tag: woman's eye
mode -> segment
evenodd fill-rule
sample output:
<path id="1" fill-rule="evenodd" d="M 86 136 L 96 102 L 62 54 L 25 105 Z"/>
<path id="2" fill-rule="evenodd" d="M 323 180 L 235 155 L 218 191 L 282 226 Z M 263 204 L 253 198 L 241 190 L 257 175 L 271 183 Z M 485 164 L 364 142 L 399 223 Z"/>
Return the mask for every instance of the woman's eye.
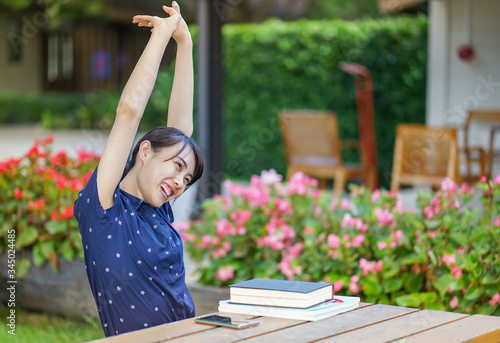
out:
<path id="1" fill-rule="evenodd" d="M 176 164 L 179 169 L 183 168 L 182 167 L 182 166 L 178 161 Z"/>
<path id="2" fill-rule="evenodd" d="M 192 181 L 191 180 L 190 178 L 185 178 L 185 183 L 188 184 Z"/>

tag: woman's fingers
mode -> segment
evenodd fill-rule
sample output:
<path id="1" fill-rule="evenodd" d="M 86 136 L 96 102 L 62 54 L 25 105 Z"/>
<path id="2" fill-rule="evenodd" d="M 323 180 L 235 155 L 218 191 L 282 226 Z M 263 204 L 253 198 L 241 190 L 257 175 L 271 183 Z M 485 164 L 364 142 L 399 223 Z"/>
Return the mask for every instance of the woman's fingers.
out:
<path id="1" fill-rule="evenodd" d="M 179 4 L 175 1 L 172 2 L 172 7 L 180 14 L 181 14 L 179 5 L 177 5 Z"/>
<path id="2" fill-rule="evenodd" d="M 164 4 L 163 9 L 169 16 L 172 16 L 180 13 L 181 12 L 177 11 L 175 7 L 170 7 L 169 7 L 165 5 Z M 179 7 L 177 3 L 175 2 L 174 1 L 173 6 L 177 5 L 177 9 L 179 9 Z"/>
<path id="3" fill-rule="evenodd" d="M 149 26 L 149 22 L 150 24 L 152 20 L 152 16 L 144 15 L 137 15 L 133 17 L 133 23 L 137 23 L 139 27 L 140 26 Z"/>

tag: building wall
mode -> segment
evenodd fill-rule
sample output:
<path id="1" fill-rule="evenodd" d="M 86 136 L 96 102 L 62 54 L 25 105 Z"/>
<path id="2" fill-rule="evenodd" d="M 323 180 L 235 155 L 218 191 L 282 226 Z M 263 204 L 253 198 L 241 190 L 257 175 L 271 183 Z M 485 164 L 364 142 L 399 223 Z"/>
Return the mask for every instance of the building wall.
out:
<path id="1" fill-rule="evenodd" d="M 460 126 L 466 118 L 467 110 L 472 109 L 500 109 L 500 22 L 497 17 L 500 12 L 500 0 L 470 0 L 469 12 L 467 6 L 468 0 L 435 0 L 429 2 L 430 9 L 428 78 L 426 119 L 428 124 L 434 126 Z M 471 127 L 471 143 L 486 147 L 489 135 L 489 125 L 478 125 Z M 458 47 L 467 42 L 469 38 L 475 53 L 474 58 L 468 62 L 461 61 L 457 54 Z M 495 175 L 500 172 L 500 165 L 494 167 Z M 495 145 L 500 148 L 500 136 Z M 459 131 L 459 144 L 463 137 Z M 470 31 L 466 28 L 470 19 Z"/>
<path id="2" fill-rule="evenodd" d="M 0 13 L 0 36 L 2 40 L 0 51 L 0 90 L 9 90 L 31 92 L 38 92 L 42 91 L 42 38 L 42 28 L 46 24 L 43 12 L 37 11 L 10 12 L 3 10 Z M 17 61 L 11 61 L 11 49 L 20 51 L 20 59 Z M 19 43 L 14 43 L 17 38 Z M 12 23 L 16 20 L 17 24 Z"/>

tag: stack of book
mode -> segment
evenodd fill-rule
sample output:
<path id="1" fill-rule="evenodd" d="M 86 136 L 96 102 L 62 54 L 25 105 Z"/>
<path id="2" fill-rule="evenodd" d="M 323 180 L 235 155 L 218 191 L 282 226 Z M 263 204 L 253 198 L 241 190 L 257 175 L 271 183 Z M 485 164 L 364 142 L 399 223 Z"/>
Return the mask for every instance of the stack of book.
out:
<path id="1" fill-rule="evenodd" d="M 324 283 L 312 282 L 265 279 L 253 279 L 230 285 L 230 300 L 220 300 L 218 308 L 219 312 L 224 312 L 283 318 L 292 319 L 314 321 L 326 318 L 355 308 L 359 306 L 360 298 L 349 296 L 335 296 L 332 301 L 333 291 L 333 285 Z"/>

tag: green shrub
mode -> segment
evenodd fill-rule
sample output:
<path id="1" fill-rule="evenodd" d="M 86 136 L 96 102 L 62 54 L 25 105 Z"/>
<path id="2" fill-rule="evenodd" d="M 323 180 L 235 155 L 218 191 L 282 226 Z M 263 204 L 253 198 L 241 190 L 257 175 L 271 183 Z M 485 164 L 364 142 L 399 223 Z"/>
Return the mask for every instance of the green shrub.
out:
<path id="1" fill-rule="evenodd" d="M 55 153 L 51 151 L 52 135 L 42 141 L 36 140 L 29 152 L 20 159 L 13 158 L 0 162 L 0 201 L 3 205 L 0 210 L 0 254 L 8 252 L 9 256 L 17 253 L 21 258 L 15 260 L 10 257 L 13 263 L 9 268 L 9 275 L 22 278 L 29 270 L 31 263 L 26 252 L 32 252 L 33 262 L 37 265 L 41 265 L 48 261 L 54 269 L 57 269 L 59 257 L 69 260 L 76 258 L 83 259 L 83 250 L 77 222 L 73 215 L 73 203 L 98 163 L 99 157 L 92 153 L 82 150 L 78 151 L 78 157 L 70 157 L 63 151 Z"/>
<path id="2" fill-rule="evenodd" d="M 366 302 L 473 313 L 500 315 L 500 261 L 498 253 L 500 244 L 500 176 L 489 182 L 483 181 L 476 185 L 482 191 L 480 208 L 469 206 L 475 191 L 464 186 L 460 188 L 449 179 L 444 179 L 440 192 L 419 194 L 417 210 L 404 210 L 398 193 L 383 191 L 369 192 L 366 188 L 352 185 L 349 199 L 333 197 L 332 193 L 317 189 L 317 181 L 297 172 L 288 183 L 282 183 L 277 173 L 265 172 L 261 177 L 253 176 L 249 186 L 225 182 L 226 195 L 204 200 L 202 217 L 194 222 L 174 224 L 181 233 L 190 257 L 199 264 L 200 283 L 212 285 L 225 285 L 253 278 L 266 278 L 332 282 L 338 294 L 359 295 Z"/>

